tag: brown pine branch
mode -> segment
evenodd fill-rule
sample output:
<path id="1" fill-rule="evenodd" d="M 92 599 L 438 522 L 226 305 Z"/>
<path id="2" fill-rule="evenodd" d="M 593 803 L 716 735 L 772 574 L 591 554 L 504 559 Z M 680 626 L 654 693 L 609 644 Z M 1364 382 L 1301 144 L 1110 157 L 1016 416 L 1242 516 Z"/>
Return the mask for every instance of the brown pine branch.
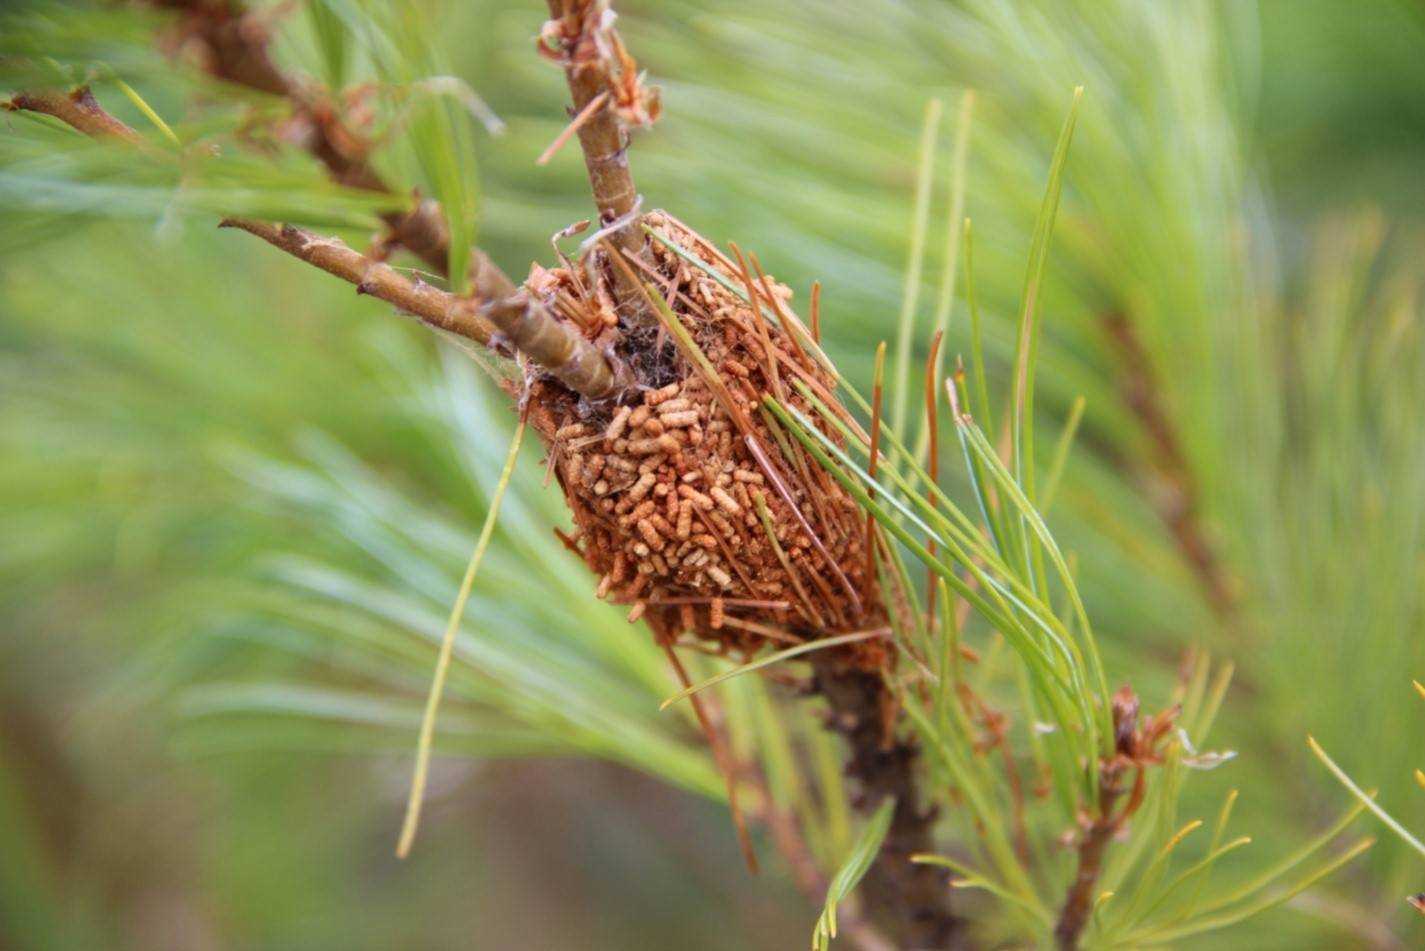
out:
<path id="1" fill-rule="evenodd" d="M 652 124 L 659 110 L 657 93 L 641 84 L 635 64 L 612 25 L 612 14 L 605 0 L 547 0 L 551 18 L 541 32 L 539 51 L 564 69 L 573 107 L 570 113 L 581 146 L 592 193 L 603 228 L 617 225 L 609 236 L 617 249 L 633 256 L 643 256 L 646 239 L 639 226 L 639 198 L 627 158 L 628 126 Z M 619 310 L 635 326 L 653 326 L 657 322 L 637 286 L 620 268 L 612 271 L 613 291 Z"/>
<path id="2" fill-rule="evenodd" d="M 845 772 L 858 786 L 855 807 L 863 813 L 872 812 L 889 796 L 896 802 L 890 826 L 881 849 L 859 887 L 866 915 L 901 947 L 919 949 L 950 949 L 970 946 L 964 922 L 951 910 L 949 878 L 942 868 L 910 862 L 913 854 L 935 852 L 933 840 L 934 810 L 925 808 L 920 791 L 919 748 L 911 741 L 887 732 L 888 717 L 895 716 L 894 702 L 882 675 L 846 664 L 844 659 L 829 651 L 813 654 L 813 691 L 825 698 L 830 708 L 829 727 L 842 735 L 851 750 Z"/>
<path id="3" fill-rule="evenodd" d="M 1081 817 L 1082 834 L 1077 847 L 1077 867 L 1054 931 L 1056 944 L 1063 951 L 1076 949 L 1091 918 L 1104 857 L 1109 845 L 1141 806 L 1146 788 L 1146 768 L 1162 763 L 1164 739 L 1173 731 L 1179 711 L 1176 705 L 1139 723 L 1140 704 L 1136 694 L 1125 684 L 1112 697 L 1112 714 L 1114 726 L 1114 753 L 1100 762 L 1098 796 L 1092 812 Z M 1127 801 L 1115 813 L 1115 808 L 1125 792 L 1129 793 Z M 1131 772 L 1133 777 L 1131 788 L 1124 783 Z"/>
<path id="4" fill-rule="evenodd" d="M 1198 482 L 1185 454 L 1178 432 L 1162 400 L 1161 389 L 1148 354 L 1129 318 L 1120 311 L 1104 314 L 1100 322 L 1119 356 L 1119 386 L 1122 397 L 1149 441 L 1153 452 L 1149 466 L 1139 466 L 1153 507 L 1168 528 L 1214 612 L 1225 620 L 1237 613 L 1238 599 L 1235 587 L 1203 525 Z"/>
<path id="5" fill-rule="evenodd" d="M 1 105 L 7 111 L 27 111 L 48 115 L 61 121 L 83 134 L 96 138 L 117 138 L 133 143 L 141 142 L 141 138 L 136 131 L 104 110 L 99 104 L 87 86 L 81 86 L 69 93 L 46 90 L 20 92 Z"/>
<path id="6" fill-rule="evenodd" d="M 619 117 L 619 103 L 632 104 L 638 101 L 636 68 L 612 26 L 606 20 L 607 4 L 591 0 L 547 0 L 552 19 L 542 34 L 543 50 L 563 66 L 576 115 L 583 113 L 601 96 L 605 98 L 577 128 L 592 191 L 604 225 L 634 213 L 639 200 L 626 155 L 627 136 Z M 623 227 L 616 233 L 615 245 L 636 253 L 644 243 L 636 227 Z"/>
<path id="7" fill-rule="evenodd" d="M 335 238 L 321 237 L 295 226 L 232 218 L 224 220 L 219 227 L 235 227 L 254 235 L 285 252 L 355 285 L 358 292 L 379 298 L 430 325 L 489 347 L 497 341 L 497 333 L 570 389 L 591 398 L 605 398 L 618 390 L 618 381 L 600 352 L 571 325 L 556 319 L 523 289 L 510 296 L 484 301 L 458 296 L 418 281 L 412 281 L 387 264 L 365 257 Z"/>
<path id="8" fill-rule="evenodd" d="M 336 238 L 322 238 L 297 227 L 229 217 L 219 227 L 237 227 L 298 258 L 357 286 L 358 292 L 373 295 L 432 326 L 487 346 L 511 345 L 574 392 L 593 399 L 606 398 L 618 392 L 622 385 L 601 353 L 571 325 L 558 320 L 524 289 L 516 289 L 503 274 L 483 257 L 476 258 L 476 298 L 465 298 L 407 278 L 386 263 L 361 255 Z M 104 110 L 86 87 L 67 94 L 53 91 L 21 92 L 4 104 L 6 111 L 34 111 L 59 119 L 83 134 L 140 145 L 143 139 L 131 128 Z"/>
<path id="9" fill-rule="evenodd" d="M 195 50 L 201 66 L 216 79 L 287 99 L 293 115 L 284 128 L 284 137 L 301 145 L 323 164 L 334 181 L 351 188 L 387 194 L 394 193 L 370 163 L 371 145 L 363 134 L 345 122 L 328 91 L 287 74 L 277 65 L 270 52 L 271 35 L 266 23 L 237 0 L 149 0 L 156 7 L 179 12 L 178 47 Z M 421 199 L 409 210 L 385 212 L 380 216 L 389 230 L 382 243 L 387 248 L 403 246 L 438 274 L 448 275 L 449 232 L 439 203 Z M 473 249 L 472 268 L 489 282 L 481 297 L 508 296 L 515 286 L 480 249 Z"/>
<path id="10" fill-rule="evenodd" d="M 1099 813 L 1087 824 L 1077 850 L 1077 865 L 1074 879 L 1070 886 L 1054 932 L 1058 947 L 1067 951 L 1077 948 L 1082 934 L 1090 919 L 1094 898 L 1094 890 L 1101 872 L 1103 858 L 1109 844 L 1122 827 L 1123 817 L 1113 815 L 1113 808 L 1123 791 L 1116 773 L 1112 776 L 1106 771 L 1100 776 Z"/>

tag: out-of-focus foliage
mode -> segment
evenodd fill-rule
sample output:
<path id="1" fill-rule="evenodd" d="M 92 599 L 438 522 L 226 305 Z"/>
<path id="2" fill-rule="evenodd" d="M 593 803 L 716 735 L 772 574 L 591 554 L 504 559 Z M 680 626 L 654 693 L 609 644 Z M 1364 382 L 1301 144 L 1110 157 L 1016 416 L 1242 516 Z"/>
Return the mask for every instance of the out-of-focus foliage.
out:
<path id="1" fill-rule="evenodd" d="M 26 115 L 0 117 L 0 621 L 0 846 L 13 860 L 0 875 L 0 936 L 20 946 L 155 946 L 468 944 L 488 920 L 487 945 L 770 947 L 802 942 L 816 910 L 735 870 L 735 849 L 718 810 L 588 766 L 563 771 L 513 759 L 596 755 L 717 801 L 722 785 L 686 715 L 655 710 L 672 685 L 643 633 L 591 598 L 592 584 L 547 530 L 562 518 L 529 452 L 467 617 L 440 742 L 450 762 L 410 869 L 387 859 L 433 647 L 497 470 L 507 422 L 470 367 L 330 281 L 239 236 L 210 234 L 206 213 L 245 211 L 362 230 L 387 199 L 336 191 L 310 159 L 288 148 L 256 162 L 234 132 L 281 107 L 174 69 L 152 40 L 156 14 L 32 3 L 0 26 L 0 86 L 91 78 L 105 105 L 147 134 L 153 129 L 110 82 L 123 77 L 171 124 L 186 148 L 163 175 Z M 630 153 L 642 193 L 712 237 L 749 246 L 798 293 L 823 280 L 828 350 L 853 381 L 866 382 L 875 343 L 896 333 L 924 100 L 977 90 L 966 191 L 992 384 L 1008 387 L 1019 296 L 1051 147 L 1075 85 L 1087 86 L 1040 306 L 1040 466 L 1076 396 L 1088 407 L 1048 522 L 1074 566 L 1113 683 L 1131 677 L 1151 709 L 1169 702 L 1181 649 L 1204 644 L 1239 668 L 1213 740 L 1242 754 L 1185 793 L 1182 816 L 1213 819 L 1229 786 L 1241 789 L 1231 824 L 1256 840 L 1232 858 L 1255 870 L 1300 848 L 1346 806 L 1301 742 L 1308 729 L 1410 829 L 1425 828 L 1425 806 L 1398 748 L 1420 725 L 1407 680 L 1425 674 L 1425 454 L 1418 169 L 1424 139 L 1410 39 L 1425 30 L 1419 5 L 1376 0 L 1351 13 L 1330 4 L 809 2 L 620 3 L 626 40 L 664 90 L 665 118 Z M 428 48 L 383 42 L 411 23 L 372 33 L 374 4 L 322 2 L 301 15 L 273 10 L 282 62 L 313 76 L 380 83 L 380 119 L 392 132 L 377 160 L 400 194 L 415 185 L 471 211 L 470 235 L 515 273 L 549 255 L 548 235 L 589 213 L 581 163 L 571 146 L 546 169 L 532 162 L 565 123 L 563 79 L 531 52 L 542 4 L 422 4 Z M 1425 870 L 1404 845 L 1384 840 L 1357 866 L 1212 946 L 1413 945 L 1421 926 L 1400 896 L 1420 889 Z M 719 687 L 742 756 L 758 756 L 779 803 L 828 802 L 810 821 L 822 866 L 834 870 L 856 839 L 833 768 L 802 776 L 792 755 L 834 764 L 836 752 L 809 716 L 752 676 Z M 1196 490 L 1198 515 L 1233 592 L 1230 611 L 1217 610 L 1160 512 L 1171 499 L 1105 317 L 1131 319 Z M 936 167 L 927 282 L 940 280 L 950 149 Z M 468 88 L 507 124 L 498 138 L 470 125 Z M 946 348 L 968 356 L 968 314 L 957 300 Z M 928 286 L 915 316 L 922 346 L 936 295 Z M 546 843 L 559 859 L 538 864 L 521 842 Z M 544 915 L 543 933 L 507 930 Z"/>

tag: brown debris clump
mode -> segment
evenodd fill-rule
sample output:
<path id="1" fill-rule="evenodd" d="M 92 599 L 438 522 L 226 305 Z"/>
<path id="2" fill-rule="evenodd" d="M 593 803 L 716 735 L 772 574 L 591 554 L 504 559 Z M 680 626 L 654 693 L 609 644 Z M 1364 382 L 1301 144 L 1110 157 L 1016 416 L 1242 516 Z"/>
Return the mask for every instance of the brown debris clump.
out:
<path id="1" fill-rule="evenodd" d="M 834 395 L 834 377 L 806 351 L 809 339 L 787 307 L 790 291 L 759 273 L 756 279 L 670 215 L 654 211 L 643 218 L 648 225 L 760 304 L 761 313 L 714 277 L 654 239 L 630 266 L 652 293 L 660 294 L 712 368 L 701 367 L 665 327 L 634 329 L 622 326 L 608 290 L 613 249 L 606 244 L 579 263 L 551 270 L 536 269 L 526 286 L 553 312 L 582 328 L 637 380 L 619 399 L 595 405 L 548 381 L 535 381 L 529 393 L 531 423 L 549 444 L 550 462 L 572 510 L 576 531 L 564 539 L 598 575 L 598 596 L 631 605 L 629 620 L 645 619 L 666 643 L 685 633 L 714 643 L 719 651 L 748 655 L 768 644 L 784 647 L 808 639 L 885 624 L 879 589 L 867 573 L 865 525 L 854 501 L 762 406 L 765 393 L 815 419 L 817 414 L 794 385 L 798 380 L 849 422 Z M 857 665 L 874 668 L 883 662 L 885 645 L 876 638 L 855 644 Z"/>

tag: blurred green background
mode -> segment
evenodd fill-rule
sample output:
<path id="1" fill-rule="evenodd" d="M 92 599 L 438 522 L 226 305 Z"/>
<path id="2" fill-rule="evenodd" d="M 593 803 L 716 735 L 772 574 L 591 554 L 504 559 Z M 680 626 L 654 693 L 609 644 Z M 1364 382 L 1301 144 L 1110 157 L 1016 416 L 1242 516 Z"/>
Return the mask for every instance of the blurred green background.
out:
<path id="1" fill-rule="evenodd" d="M 803 946 L 815 913 L 775 869 L 755 879 L 742 870 L 715 776 L 689 723 L 655 711 L 666 675 L 548 534 L 563 518 L 530 448 L 469 621 L 496 654 L 460 656 L 445 744 L 417 852 L 403 865 L 392 858 L 432 644 L 390 632 L 440 627 L 503 454 L 510 420 L 466 359 L 331 279 L 157 200 L 116 222 L 63 204 L 10 167 L 0 177 L 0 883 L 0 946 L 19 948 L 785 948 Z M 977 280 L 988 306 L 990 361 L 1003 371 L 1032 223 L 1056 131 L 1077 83 L 1087 87 L 1051 261 L 1040 388 L 1051 433 L 1079 394 L 1089 409 L 1052 523 L 1072 551 L 1114 676 L 1161 703 L 1185 647 L 1202 645 L 1239 666 L 1217 740 L 1243 755 L 1200 781 L 1204 804 L 1240 787 L 1239 824 L 1267 855 L 1286 854 L 1342 807 L 1344 796 L 1304 748 L 1308 730 L 1412 829 L 1425 828 L 1425 798 L 1409 777 L 1424 761 L 1425 712 L 1408 681 L 1425 676 L 1425 347 L 1420 294 L 1425 199 L 1425 6 L 1404 0 L 1219 2 L 629 2 L 618 3 L 625 40 L 663 90 L 665 116 L 631 153 L 641 193 L 718 242 L 735 239 L 798 293 L 822 280 L 830 355 L 863 380 L 877 340 L 893 337 L 911 220 L 917 137 L 926 99 L 941 96 L 952 118 L 965 88 L 976 89 L 965 212 L 975 220 Z M 532 53 L 544 5 L 479 2 L 433 6 L 441 59 L 507 122 L 503 136 L 475 132 L 479 240 L 513 275 L 550 258 L 549 235 L 590 212 L 575 150 L 538 169 L 532 161 L 563 126 L 563 78 Z M 1425 863 L 1385 840 L 1363 862 L 1249 928 L 1202 940 L 1214 948 L 1419 947 L 1425 934 L 1401 896 L 1425 886 Z M 1177 438 L 1230 605 L 1215 604 L 1159 510 L 1174 491 L 1132 406 L 1130 379 L 1103 321 L 1116 313 L 1131 318 Z M 940 275 L 952 122 L 946 119 L 919 327 L 928 328 Z M 140 91 L 172 118 L 185 108 L 159 54 L 133 52 Z M 305 18 L 276 11 L 284 64 L 321 72 Z M 538 679 L 542 670 L 613 685 L 587 708 Z M 0 150 L 14 147 L 25 118 L 0 118 Z M 956 300 L 948 351 L 965 349 L 965 314 Z M 136 125 L 143 120 L 120 96 L 105 103 Z"/>

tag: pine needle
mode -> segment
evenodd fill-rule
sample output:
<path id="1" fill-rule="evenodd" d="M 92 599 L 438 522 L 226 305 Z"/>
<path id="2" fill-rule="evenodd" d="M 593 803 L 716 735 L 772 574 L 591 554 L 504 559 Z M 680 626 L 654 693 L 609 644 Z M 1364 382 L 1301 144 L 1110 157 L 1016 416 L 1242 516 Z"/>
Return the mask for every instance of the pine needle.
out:
<path id="1" fill-rule="evenodd" d="M 515 429 L 504 465 L 489 505 L 483 526 L 454 603 L 442 641 L 420 731 L 412 783 L 404 821 L 396 851 L 397 857 L 403 859 L 408 856 L 418 827 L 427 779 L 438 707 L 447 677 L 457 630 L 473 587 L 473 583 L 492 535 L 503 497 L 511 478 L 525 428 L 525 420 L 522 416 Z"/>
<path id="2" fill-rule="evenodd" d="M 181 146 L 181 141 L 173 130 L 151 106 L 126 82 L 116 79 L 115 83 L 125 95 L 162 134 L 175 146 Z"/>
<path id="3" fill-rule="evenodd" d="M 607 102 L 608 92 L 603 92 L 591 99 L 575 118 L 569 123 L 536 160 L 536 166 L 546 166 L 551 159 L 584 124 Z"/>
<path id="4" fill-rule="evenodd" d="M 919 148 L 919 157 L 909 255 L 898 322 L 895 370 L 895 408 L 892 416 L 894 429 L 903 433 L 910 388 L 909 384 L 911 345 L 914 335 L 915 314 L 918 307 L 924 254 L 925 237 L 927 232 L 936 148 L 942 105 L 940 99 L 930 99 L 926 106 Z"/>
<path id="5" fill-rule="evenodd" d="M 1369 810 L 1394 833 L 1423 856 L 1425 856 L 1425 846 L 1375 802 L 1374 798 L 1359 788 L 1349 777 L 1328 755 L 1312 736 L 1308 735 L 1307 742 L 1312 751 L 1333 774 L 1352 794 L 1357 800 Z"/>
<path id="6" fill-rule="evenodd" d="M 852 891 L 870 868 L 890 827 L 895 807 L 895 799 L 888 797 L 883 801 L 865 827 L 852 850 L 829 885 L 824 907 L 813 933 L 811 945 L 814 951 L 826 951 L 832 938 L 837 936 L 837 907 Z"/>
<path id="7" fill-rule="evenodd" d="M 754 875 L 759 874 L 759 865 L 744 813 L 740 806 L 737 786 L 736 765 L 721 735 L 717 730 L 703 703 L 703 698 L 694 696 L 691 701 L 697 719 L 717 765 L 725 780 L 730 811 L 736 835 L 748 869 Z M 663 644 L 663 650 L 681 685 L 686 689 L 690 687 L 691 681 L 685 668 L 671 644 Z"/>
<path id="8" fill-rule="evenodd" d="M 948 332 L 955 294 L 960 245 L 963 234 L 962 222 L 965 202 L 969 131 L 974 99 L 974 91 L 967 90 L 962 96 L 956 124 L 955 140 L 952 153 L 949 206 L 945 237 L 944 266 L 934 317 L 934 336 L 938 339 Z M 943 368 L 943 357 L 937 350 L 928 360 L 926 385 L 927 391 L 938 392 Z M 917 461 L 925 463 L 927 450 L 933 448 L 930 431 L 936 422 L 932 417 L 918 436 L 915 451 Z"/>
<path id="9" fill-rule="evenodd" d="M 1080 394 L 1075 399 L 1071 407 L 1069 415 L 1054 451 L 1039 504 L 1041 511 L 1048 512 L 1051 507 L 1063 474 L 1069 453 L 1081 422 L 1086 404 L 1085 398 Z"/>

